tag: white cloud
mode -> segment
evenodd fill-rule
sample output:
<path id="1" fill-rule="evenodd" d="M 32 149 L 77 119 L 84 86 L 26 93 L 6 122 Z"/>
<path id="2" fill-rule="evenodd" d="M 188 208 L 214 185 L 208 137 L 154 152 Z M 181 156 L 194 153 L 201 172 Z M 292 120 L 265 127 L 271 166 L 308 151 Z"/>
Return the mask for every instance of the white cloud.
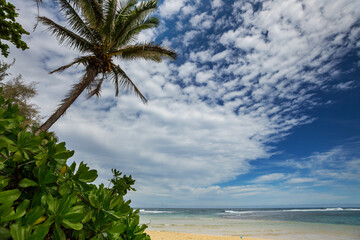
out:
<path id="1" fill-rule="evenodd" d="M 340 83 L 333 87 L 340 90 L 346 90 L 350 89 L 355 85 L 354 81 L 347 81 L 349 82 L 344 82 Z"/>
<path id="2" fill-rule="evenodd" d="M 187 5 L 183 7 L 182 8 L 181 10 L 184 15 L 185 16 L 190 15 L 194 15 L 196 10 L 196 7 L 193 5 L 189 5 L 191 4 Z M 182 21 L 181 23 L 183 23 Z"/>
<path id="3" fill-rule="evenodd" d="M 56 124 L 53 128 L 61 140 L 67 141 L 69 149 L 76 149 L 75 160 L 86 162 L 101 173 L 98 182 L 103 182 L 110 178 L 110 168 L 117 168 L 126 174 L 132 174 L 137 181 L 137 192 L 131 195 L 137 205 L 166 202 L 178 203 L 181 198 L 189 204 L 211 196 L 215 203 L 228 201 L 223 196 L 229 196 L 228 204 L 237 204 L 239 198 L 261 204 L 261 199 L 271 199 L 274 203 L 281 203 L 281 198 L 298 200 L 305 190 L 281 190 L 263 185 L 272 181 L 286 181 L 288 176 L 282 173 L 265 174 L 255 179 L 252 185 L 224 187 L 217 186 L 251 170 L 251 160 L 269 157 L 272 153 L 268 144 L 281 139 L 295 126 L 307 123 L 313 119 L 302 112 L 306 107 L 315 105 L 311 91 L 327 84 L 316 74 L 327 71 L 331 74 L 336 63 L 328 60 L 339 58 L 351 50 L 350 46 L 354 46 L 359 33 L 351 29 L 351 36 L 345 40 L 342 36 L 348 32 L 350 27 L 359 17 L 359 4 L 352 1 L 295 1 L 264 1 L 262 11 L 254 12 L 250 4 L 239 1 L 235 2 L 234 15 L 219 21 L 218 31 L 226 26 L 226 32 L 206 32 L 218 20 L 206 12 L 190 17 L 196 11 L 194 2 L 167 0 L 159 7 L 160 18 L 170 19 L 180 14 L 179 19 L 184 18 L 184 34 L 171 32 L 176 38 L 167 40 L 179 48 L 179 53 L 185 58 L 175 62 L 156 63 L 141 61 L 119 63 L 150 101 L 146 106 L 133 95 L 120 94 L 120 98 L 115 98 L 112 83 L 105 83 L 101 98 L 87 100 L 82 96 Z M 43 115 L 48 115 L 54 110 L 71 86 L 80 79 L 81 73 L 74 68 L 57 75 L 48 75 L 48 71 L 67 63 L 77 56 L 76 52 L 62 47 L 40 27 L 27 40 L 32 48 L 24 52 L 14 49 L 11 56 L 18 60 L 12 71 L 23 74 L 25 80 L 38 82 L 39 95 L 32 101 L 40 106 Z M 314 179 L 327 180 L 326 175 L 339 179 L 354 179 L 358 171 L 358 161 L 353 159 L 347 163 L 343 175 L 331 168 L 314 167 L 313 176 L 292 176 L 288 183 Z M 308 162 L 292 161 L 299 171 L 306 171 L 315 166 L 322 166 L 326 159 L 337 156 L 341 151 L 334 149 L 333 152 L 314 154 Z M 14 4 L 21 10 L 20 21 L 31 29 L 36 11 L 35 6 L 30 1 L 16 0 Z M 153 31 L 142 34 L 142 39 L 153 40 L 160 32 Z M 55 16 L 56 12 L 41 10 L 43 14 Z M 324 195 L 314 193 L 314 198 L 321 199 Z M 213 6 L 219 6 L 221 1 L 212 1 Z M 329 194 L 329 199 L 336 199 L 336 195 Z M 334 41 L 330 40 L 333 35 L 339 35 Z M 280 196 L 275 199 L 274 192 Z M 313 70 L 304 71 L 306 67 Z M 239 14 L 240 7 L 244 12 Z M 306 5 L 304 10 L 301 3 Z"/>
<path id="4" fill-rule="evenodd" d="M 190 19 L 190 24 L 191 22 L 192 27 L 197 28 L 208 29 L 212 27 L 213 23 L 213 16 L 209 15 L 205 12 L 198 14 L 194 16 Z"/>
<path id="5" fill-rule="evenodd" d="M 214 76 L 214 72 L 212 71 L 201 71 L 203 72 L 198 72 L 196 75 L 196 81 L 199 83 L 203 83 L 207 82 L 213 78 Z"/>
<path id="6" fill-rule="evenodd" d="M 224 4 L 222 0 L 211 0 L 211 4 L 212 8 L 218 8 L 223 6 Z"/>
<path id="7" fill-rule="evenodd" d="M 160 16 L 163 18 L 171 18 L 175 16 L 185 5 L 188 1 L 189 0 L 165 0 L 159 7 Z"/>
<path id="8" fill-rule="evenodd" d="M 183 40 L 183 44 L 186 46 L 188 46 L 193 39 L 194 41 L 194 38 L 201 32 L 194 30 L 186 32 L 186 34 L 184 36 Z"/>
<path id="9" fill-rule="evenodd" d="M 286 176 L 282 173 L 274 173 L 270 174 L 264 175 L 258 177 L 251 182 L 257 183 L 268 182 L 272 182 L 278 180 L 284 179 L 285 177 Z"/>
<path id="10" fill-rule="evenodd" d="M 359 147 L 360 142 L 353 142 L 348 144 L 337 146 L 327 151 L 323 152 L 315 152 L 310 156 L 297 160 L 293 159 L 278 163 L 277 164 L 281 166 L 285 166 L 299 171 L 299 175 L 301 173 L 305 174 L 310 177 L 309 179 L 315 178 L 319 180 L 326 181 L 326 180 L 335 181 L 342 180 L 359 181 L 358 175 L 360 174 L 360 160 L 359 155 L 356 151 Z M 290 179 L 288 183 L 295 183 L 299 179 L 294 177 L 295 180 Z M 298 182 L 301 182 L 301 177 Z M 309 178 L 306 177 L 305 180 Z"/>
<path id="11" fill-rule="evenodd" d="M 307 183 L 313 182 L 317 180 L 313 178 L 292 178 L 287 181 L 287 182 L 292 184 Z"/>

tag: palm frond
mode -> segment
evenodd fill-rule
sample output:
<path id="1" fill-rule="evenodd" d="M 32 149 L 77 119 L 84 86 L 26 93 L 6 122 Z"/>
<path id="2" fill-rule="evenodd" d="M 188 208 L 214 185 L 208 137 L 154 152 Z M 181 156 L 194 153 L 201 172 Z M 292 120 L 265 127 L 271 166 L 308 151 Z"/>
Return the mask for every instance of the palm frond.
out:
<path id="1" fill-rule="evenodd" d="M 87 97 L 88 99 L 95 95 L 98 97 L 100 97 L 101 93 L 101 90 L 102 84 L 106 76 L 103 74 L 102 78 L 98 79 L 95 79 L 90 85 L 89 83 Z"/>
<path id="2" fill-rule="evenodd" d="M 123 43 L 124 39 L 128 38 L 128 33 L 137 26 L 145 21 L 150 14 L 154 12 L 157 8 L 157 0 L 150 0 L 148 1 L 142 1 L 142 3 L 138 6 L 133 6 L 130 11 L 126 14 L 122 15 L 118 17 L 116 22 L 115 23 L 115 31 L 114 29 L 115 35 L 111 37 L 113 40 L 110 46 L 112 48 L 115 44 L 119 46 L 119 43 Z"/>
<path id="3" fill-rule="evenodd" d="M 71 63 L 58 68 L 50 72 L 50 74 L 52 74 L 56 72 L 61 72 L 76 64 L 85 64 L 87 61 L 89 56 L 84 56 L 82 57 L 76 58 L 75 61 L 74 61 Z"/>
<path id="4" fill-rule="evenodd" d="M 125 35 L 122 39 L 121 38 L 122 42 L 118 42 L 112 47 L 114 48 L 125 45 L 137 40 L 137 37 L 140 32 L 144 30 L 152 28 L 156 28 L 159 24 L 159 19 L 156 17 L 151 17 L 147 19 L 146 19 L 141 23 L 138 24 L 134 26 L 134 28 L 129 31 L 126 36 Z"/>
<path id="5" fill-rule="evenodd" d="M 113 66 L 111 66 L 113 78 L 116 90 L 116 96 L 118 96 L 119 91 L 119 87 L 127 92 L 131 92 L 134 93 L 139 97 L 143 103 L 147 103 L 147 100 L 136 86 L 123 70 L 118 66 L 114 64 L 111 65 Z"/>
<path id="6" fill-rule="evenodd" d="M 114 21 L 116 16 L 116 12 L 118 8 L 118 0 L 109 0 L 105 3 L 104 7 L 105 19 L 104 25 L 102 29 L 102 32 L 105 36 L 105 43 L 107 43 L 110 41 L 112 33 L 113 33 L 115 25 Z"/>
<path id="7" fill-rule="evenodd" d="M 43 23 L 53 35 L 57 38 L 60 43 L 70 47 L 70 48 L 74 48 L 79 50 L 81 52 L 87 52 L 92 50 L 93 46 L 92 44 L 85 39 L 68 29 L 60 25 L 45 17 L 38 17 L 39 21 Z"/>
<path id="8" fill-rule="evenodd" d="M 60 10 L 64 13 L 68 23 L 69 23 L 73 30 L 77 32 L 83 37 L 92 42 L 95 42 L 94 36 L 91 30 L 83 20 L 79 14 L 77 13 L 78 7 L 77 9 L 76 4 L 72 4 L 74 5 L 74 7 L 66 0 L 58 0 L 60 4 L 61 9 Z"/>
<path id="9" fill-rule="evenodd" d="M 146 44 L 136 44 L 134 45 L 129 45 L 123 48 L 116 52 L 111 53 L 111 55 L 120 57 L 120 58 L 133 60 L 131 59 L 140 59 L 138 58 L 159 62 L 164 58 L 176 59 L 177 55 L 174 51 L 158 45 Z"/>
<path id="10" fill-rule="evenodd" d="M 82 13 L 86 21 L 92 29 L 98 29 L 103 25 L 104 17 L 103 19 L 102 4 L 97 0 L 69 0 L 82 10 Z"/>
<path id="11" fill-rule="evenodd" d="M 132 11 L 131 9 L 137 4 L 138 0 L 127 0 L 125 1 L 120 1 L 120 9 L 118 13 L 119 16 L 124 16 L 128 14 Z"/>

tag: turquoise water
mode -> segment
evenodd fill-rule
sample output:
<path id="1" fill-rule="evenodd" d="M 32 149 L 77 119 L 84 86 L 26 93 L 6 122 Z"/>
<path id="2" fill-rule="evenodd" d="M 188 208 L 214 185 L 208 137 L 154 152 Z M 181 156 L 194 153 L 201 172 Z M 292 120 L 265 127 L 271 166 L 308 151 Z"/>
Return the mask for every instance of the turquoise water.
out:
<path id="1" fill-rule="evenodd" d="M 147 224 L 150 230 L 182 232 L 189 233 L 232 236 L 241 236 L 246 239 L 245 237 L 296 240 L 300 239 L 317 240 L 360 240 L 360 208 L 301 208 L 291 209 L 287 208 L 255 209 L 169 209 L 152 209 L 148 208 L 140 210 L 141 222 Z"/>

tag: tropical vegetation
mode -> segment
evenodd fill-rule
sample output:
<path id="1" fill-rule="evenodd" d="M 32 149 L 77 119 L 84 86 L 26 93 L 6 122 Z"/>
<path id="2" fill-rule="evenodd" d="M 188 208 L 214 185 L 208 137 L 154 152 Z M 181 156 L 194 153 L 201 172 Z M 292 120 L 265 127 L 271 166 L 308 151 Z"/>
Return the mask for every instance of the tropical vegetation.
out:
<path id="1" fill-rule="evenodd" d="M 23 34 L 30 34 L 23 29 L 22 25 L 17 22 L 15 18 L 19 15 L 18 14 L 15 9 L 14 5 L 4 0 L 0 0 L 0 48 L 2 56 L 8 57 L 9 51 L 9 45 L 3 42 L 4 40 L 10 42 L 16 46 L 17 48 L 21 48 L 23 50 L 28 49 L 27 44 L 21 39 Z"/>
<path id="2" fill-rule="evenodd" d="M 56 69 L 51 72 L 52 73 L 64 71 L 74 65 L 83 65 L 85 69 L 84 75 L 77 84 L 74 85 L 59 107 L 39 129 L 37 133 L 42 130 L 46 131 L 58 120 L 86 88 L 89 98 L 95 95 L 99 97 L 104 80 L 109 79 L 113 81 L 115 88 L 115 96 L 119 94 L 120 89 L 134 93 L 145 103 L 147 99 L 125 72 L 122 67 L 114 62 L 115 59 L 125 60 L 144 59 L 158 62 L 165 58 L 176 59 L 176 53 L 171 50 L 156 44 L 144 42 L 137 42 L 137 36 L 141 31 L 157 27 L 159 23 L 159 18 L 149 15 L 157 9 L 158 0 L 146 0 L 142 1 L 134 0 L 57 0 L 57 1 L 70 29 L 64 26 L 58 24 L 46 17 L 39 17 L 39 21 L 46 26 L 51 33 L 60 43 L 78 51 L 81 55 L 72 62 Z"/>
<path id="3" fill-rule="evenodd" d="M 139 240 L 147 240 L 151 238 L 144 232 L 146 225 L 139 226 L 139 213 L 130 207 L 130 201 L 126 201 L 124 197 L 127 192 L 133 189 L 134 180 L 129 176 L 123 176 L 118 170 L 113 170 L 114 177 L 111 181 L 112 186 L 106 187 L 102 184 L 98 186 L 91 184 L 97 177 L 97 170 L 90 170 L 82 161 L 77 168 L 75 162 L 68 166 L 67 161 L 75 153 L 66 149 L 64 142 L 59 143 L 53 134 L 45 132 L 36 135 L 29 131 L 22 124 L 26 118 L 18 114 L 18 107 L 0 96 L 0 240 L 10 239 L 17 240 L 33 240 L 52 239 L 56 240 L 77 239 L 85 239 L 98 240 L 102 239 Z"/>

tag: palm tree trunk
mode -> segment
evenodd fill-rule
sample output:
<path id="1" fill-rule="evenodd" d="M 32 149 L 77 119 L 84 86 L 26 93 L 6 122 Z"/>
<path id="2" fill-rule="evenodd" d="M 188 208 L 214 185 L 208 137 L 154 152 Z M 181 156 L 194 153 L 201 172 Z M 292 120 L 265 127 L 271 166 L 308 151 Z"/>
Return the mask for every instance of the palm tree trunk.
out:
<path id="1" fill-rule="evenodd" d="M 74 85 L 72 90 L 69 92 L 68 97 L 65 98 L 62 102 L 63 102 L 59 108 L 53 113 L 45 123 L 40 126 L 40 128 L 34 133 L 37 135 L 42 131 L 46 131 L 61 117 L 72 104 L 81 94 L 90 83 L 94 80 L 98 73 L 97 71 L 90 66 L 88 66 L 86 70 L 86 72 L 82 80 L 82 81 L 77 84 Z"/>

